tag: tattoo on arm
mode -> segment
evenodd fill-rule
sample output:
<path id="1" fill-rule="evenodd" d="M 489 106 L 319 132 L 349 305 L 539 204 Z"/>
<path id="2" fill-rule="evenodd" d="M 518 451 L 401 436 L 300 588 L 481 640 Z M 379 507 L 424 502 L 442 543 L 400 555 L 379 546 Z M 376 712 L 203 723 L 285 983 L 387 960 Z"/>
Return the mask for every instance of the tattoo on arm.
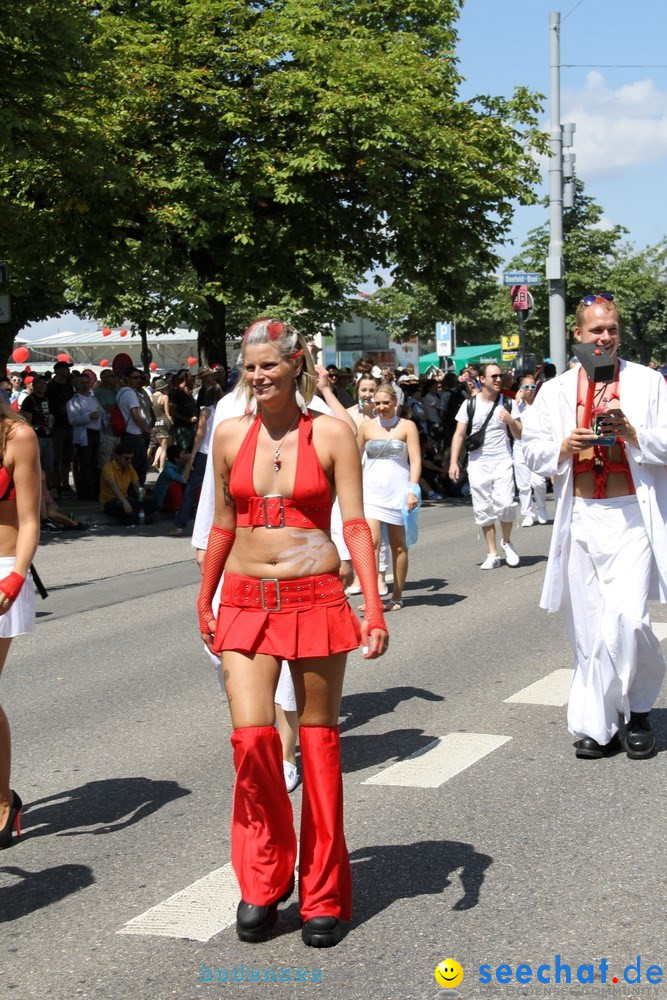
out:
<path id="1" fill-rule="evenodd" d="M 229 489 L 229 485 L 227 481 L 222 477 L 222 485 L 223 493 L 226 505 L 230 507 L 235 507 L 234 501 Z"/>

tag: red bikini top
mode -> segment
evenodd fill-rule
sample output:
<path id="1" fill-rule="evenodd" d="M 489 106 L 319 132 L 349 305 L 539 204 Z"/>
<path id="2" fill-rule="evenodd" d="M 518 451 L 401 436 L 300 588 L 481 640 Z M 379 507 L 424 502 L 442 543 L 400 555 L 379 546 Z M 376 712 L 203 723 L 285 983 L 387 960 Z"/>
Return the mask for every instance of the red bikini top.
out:
<path id="1" fill-rule="evenodd" d="M 0 502 L 4 502 L 16 499 L 16 489 L 13 479 L 9 474 L 4 466 L 0 465 Z"/>
<path id="2" fill-rule="evenodd" d="M 575 477 L 583 473 L 592 472 L 594 477 L 594 499 L 601 499 L 606 498 L 607 477 L 611 472 L 620 472 L 625 475 L 629 494 L 635 494 L 636 490 L 628 464 L 624 441 L 616 437 L 616 444 L 611 446 L 593 445 L 593 458 L 581 459 L 576 453 L 574 456 L 573 473 Z M 579 373 L 577 403 L 577 427 L 583 413 L 587 391 L 587 379 L 583 367 Z M 608 400 L 620 400 L 618 377 L 609 387 Z M 611 459 L 612 449 L 620 447 L 620 461 L 615 461 Z"/>
<path id="3" fill-rule="evenodd" d="M 298 441 L 297 462 L 293 496 L 289 498 L 278 495 L 258 496 L 254 487 L 253 474 L 258 435 L 261 427 L 261 419 L 259 415 L 255 418 L 242 443 L 231 472 L 229 488 L 235 503 L 237 514 L 237 526 L 277 528 L 285 526 L 313 529 L 329 530 L 332 501 L 330 487 L 316 454 L 312 441 L 312 417 L 301 414 L 298 424 Z"/>

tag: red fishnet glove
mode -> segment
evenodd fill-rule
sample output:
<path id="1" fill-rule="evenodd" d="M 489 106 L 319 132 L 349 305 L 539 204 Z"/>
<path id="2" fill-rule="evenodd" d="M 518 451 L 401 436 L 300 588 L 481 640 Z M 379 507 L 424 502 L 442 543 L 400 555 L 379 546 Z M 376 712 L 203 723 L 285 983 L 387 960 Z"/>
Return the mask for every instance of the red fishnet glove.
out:
<path id="1" fill-rule="evenodd" d="M 223 572 L 224 566 L 235 541 L 235 533 L 218 527 L 214 525 L 210 531 L 204 564 L 203 576 L 197 603 L 200 631 L 206 634 L 211 634 L 210 623 L 215 617 L 212 608 L 212 601 Z"/>
<path id="2" fill-rule="evenodd" d="M 368 624 L 369 632 L 377 628 L 388 634 L 388 630 L 383 615 L 383 608 L 377 586 L 377 563 L 370 529 L 365 519 L 347 520 L 343 525 L 343 538 L 349 550 L 354 568 L 360 583 L 365 603 L 364 617 Z"/>
<path id="3" fill-rule="evenodd" d="M 7 598 L 9 602 L 13 602 L 17 597 L 26 578 L 15 572 L 11 572 L 8 576 L 0 579 L 0 590 Z"/>

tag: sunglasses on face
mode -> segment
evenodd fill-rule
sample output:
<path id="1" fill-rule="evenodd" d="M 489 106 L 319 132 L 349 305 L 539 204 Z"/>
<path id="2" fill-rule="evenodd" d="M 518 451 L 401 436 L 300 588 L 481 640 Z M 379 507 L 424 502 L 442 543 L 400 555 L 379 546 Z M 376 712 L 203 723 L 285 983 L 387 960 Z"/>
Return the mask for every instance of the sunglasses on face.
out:
<path id="1" fill-rule="evenodd" d="M 491 374 L 487 376 L 489 378 L 493 380 L 500 379 L 502 379 L 502 374 L 498 373 L 500 374 Z"/>
<path id="2" fill-rule="evenodd" d="M 614 298 L 613 294 L 606 292 L 601 292 L 599 293 L 592 293 L 585 296 L 581 299 L 581 304 L 585 306 L 589 306 L 600 300 L 608 302 L 614 302 Z"/>
<path id="3" fill-rule="evenodd" d="M 524 384 L 520 387 L 524 390 L 534 390 L 538 387 L 537 386 L 536 384 Z"/>

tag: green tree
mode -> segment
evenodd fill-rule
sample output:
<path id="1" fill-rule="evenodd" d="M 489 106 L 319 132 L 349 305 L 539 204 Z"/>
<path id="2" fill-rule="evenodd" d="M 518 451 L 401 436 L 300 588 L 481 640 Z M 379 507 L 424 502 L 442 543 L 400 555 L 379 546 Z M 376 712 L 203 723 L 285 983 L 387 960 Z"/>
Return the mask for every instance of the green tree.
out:
<path id="1" fill-rule="evenodd" d="M 618 308 L 621 327 L 622 354 L 646 364 L 653 360 L 663 364 L 667 358 L 667 240 L 662 240 L 658 245 L 637 251 L 633 246 L 625 245 L 620 247 L 609 279 L 609 289 L 613 291 Z"/>
<path id="2" fill-rule="evenodd" d="M 167 244 L 181 267 L 174 272 L 174 299 L 205 306 L 200 343 L 205 356 L 221 356 L 230 306 L 239 301 L 274 302 L 286 296 L 309 314 L 340 309 L 349 290 L 369 268 L 392 267 L 395 279 L 425 284 L 443 309 L 463 298 L 472 260 L 481 271 L 496 264 L 492 248 L 507 230 L 514 200 L 529 200 L 538 172 L 533 153 L 543 142 L 536 123 L 539 100 L 521 87 L 510 101 L 486 96 L 460 102 L 455 54 L 458 0 L 417 0 L 407 6 L 391 0 L 288 0 L 250 4 L 236 0 L 160 0 L 148 5 L 125 0 L 100 2 L 96 16 L 99 108 L 121 176 L 130 178 L 118 215 L 107 228 L 107 241 L 139 240 L 144 247 Z M 104 282 L 103 261 L 89 262 L 88 283 Z M 180 285 L 180 275 L 195 274 L 196 294 Z"/>

